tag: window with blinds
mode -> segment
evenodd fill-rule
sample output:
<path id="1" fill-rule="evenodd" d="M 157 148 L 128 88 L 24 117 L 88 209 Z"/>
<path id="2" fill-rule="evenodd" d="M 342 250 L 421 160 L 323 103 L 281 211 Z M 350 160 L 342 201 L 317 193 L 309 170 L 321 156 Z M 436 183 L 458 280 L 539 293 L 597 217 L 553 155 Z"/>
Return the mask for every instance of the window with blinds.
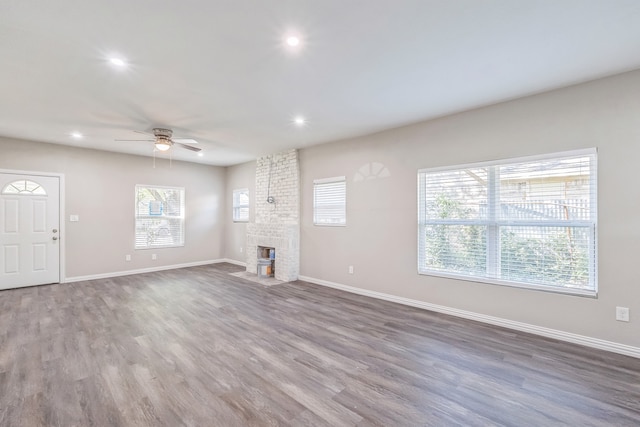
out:
<path id="1" fill-rule="evenodd" d="M 550 155 L 451 167 L 419 170 L 418 175 L 418 272 L 422 274 L 438 275 L 499 284 L 595 296 L 597 292 L 597 234 L 596 149 L 590 149 Z"/>
<path id="2" fill-rule="evenodd" d="M 330 226 L 346 226 L 346 177 L 338 177 L 314 180 L 313 219 L 315 225 Z"/>
<path id="3" fill-rule="evenodd" d="M 249 189 L 237 189 L 233 191 L 233 222 L 249 222 Z"/>
<path id="4" fill-rule="evenodd" d="M 184 188 L 148 186 L 144 185 L 136 185 L 135 190 L 136 195 L 135 216 L 135 249 L 142 249 L 184 246 L 185 201 Z"/>

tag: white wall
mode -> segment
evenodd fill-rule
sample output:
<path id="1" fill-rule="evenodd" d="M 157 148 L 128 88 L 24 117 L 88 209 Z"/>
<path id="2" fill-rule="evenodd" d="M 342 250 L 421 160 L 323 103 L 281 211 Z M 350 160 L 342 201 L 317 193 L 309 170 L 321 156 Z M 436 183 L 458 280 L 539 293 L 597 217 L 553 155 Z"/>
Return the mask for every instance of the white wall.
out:
<path id="1" fill-rule="evenodd" d="M 66 181 L 65 191 L 66 231 L 64 236 L 66 249 L 66 277 L 79 277 L 205 261 L 223 258 L 225 200 L 225 168 L 174 161 L 170 169 L 168 160 L 158 159 L 154 170 L 152 158 L 114 153 L 20 140 L 0 138 L 0 169 L 24 170 L 63 173 Z M 134 250 L 134 189 L 136 184 L 177 186 L 185 188 L 186 214 L 185 247 L 167 248 L 148 250 Z M 68 222 L 69 214 L 79 214 L 80 222 Z M 132 254 L 132 261 L 125 262 L 125 254 Z M 151 260 L 151 253 L 157 253 L 158 260 Z"/>
<path id="2" fill-rule="evenodd" d="M 633 346 L 640 347 L 640 277 L 635 259 L 640 252 L 640 190 L 638 174 L 640 155 L 640 75 L 638 71 L 392 130 L 364 137 L 317 146 L 300 150 L 301 188 L 301 275 L 364 289 Z M 417 271 L 417 231 L 416 172 L 421 168 L 556 152 L 597 146 L 599 153 L 599 297 L 595 299 L 419 275 Z M 347 175 L 347 227 L 320 227 L 312 225 L 312 183 L 314 179 Z M 356 181 L 355 176 L 373 163 L 384 164 L 390 176 Z M 615 305 L 631 308 L 631 323 L 615 321 Z M 348 265 L 354 265 L 354 275 L 348 274 Z"/>

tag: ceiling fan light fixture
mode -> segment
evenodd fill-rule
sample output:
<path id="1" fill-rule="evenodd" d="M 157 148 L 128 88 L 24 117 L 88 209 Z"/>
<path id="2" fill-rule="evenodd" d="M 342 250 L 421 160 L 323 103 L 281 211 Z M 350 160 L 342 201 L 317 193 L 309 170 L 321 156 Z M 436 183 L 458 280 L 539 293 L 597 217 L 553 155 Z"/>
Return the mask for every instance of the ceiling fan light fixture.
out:
<path id="1" fill-rule="evenodd" d="M 170 149 L 171 145 L 171 144 L 166 141 L 157 141 L 155 144 L 156 149 L 157 149 L 160 151 L 166 151 Z"/>
<path id="2" fill-rule="evenodd" d="M 156 151 L 165 152 L 170 150 L 174 145 L 183 148 L 187 149 L 196 153 L 202 151 L 202 149 L 194 146 L 191 144 L 197 144 L 197 140 L 186 138 L 178 138 L 175 140 L 172 139 L 173 132 L 171 129 L 161 128 L 154 128 L 151 133 L 136 131 L 135 132 L 141 133 L 147 135 L 153 136 L 155 139 L 145 139 L 131 140 L 117 139 L 114 141 L 146 141 L 153 142 L 154 146 L 154 154 Z"/>

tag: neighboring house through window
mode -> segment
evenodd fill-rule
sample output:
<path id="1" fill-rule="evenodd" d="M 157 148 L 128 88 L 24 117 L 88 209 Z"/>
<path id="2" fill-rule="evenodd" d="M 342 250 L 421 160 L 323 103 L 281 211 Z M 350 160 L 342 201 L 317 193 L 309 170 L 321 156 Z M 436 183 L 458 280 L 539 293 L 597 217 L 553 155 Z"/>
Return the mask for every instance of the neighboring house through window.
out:
<path id="1" fill-rule="evenodd" d="M 183 246 L 185 235 L 185 193 L 184 188 L 141 185 L 136 185 L 135 190 L 136 195 L 135 216 L 135 249 L 141 249 Z"/>
<path id="2" fill-rule="evenodd" d="M 418 172 L 419 229 L 418 242 L 418 273 L 443 276 L 484 282 L 594 296 L 597 292 L 596 255 L 597 241 L 596 150 L 590 149 L 550 155 L 448 167 L 425 169 Z"/>

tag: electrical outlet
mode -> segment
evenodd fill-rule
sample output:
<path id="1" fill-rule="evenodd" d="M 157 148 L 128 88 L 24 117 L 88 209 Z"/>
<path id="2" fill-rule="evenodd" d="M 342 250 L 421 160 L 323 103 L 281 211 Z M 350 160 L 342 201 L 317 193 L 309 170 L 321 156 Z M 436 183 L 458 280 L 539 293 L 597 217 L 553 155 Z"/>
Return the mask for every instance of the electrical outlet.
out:
<path id="1" fill-rule="evenodd" d="M 243 247 L 240 247 L 239 252 L 242 253 L 243 251 Z"/>
<path id="2" fill-rule="evenodd" d="M 125 261 L 131 261 L 131 255 L 129 254 L 128 253 L 125 257 Z"/>
<path id="3" fill-rule="evenodd" d="M 349 266 L 348 270 L 349 274 L 354 274 L 354 268 L 353 266 Z"/>
<path id="4" fill-rule="evenodd" d="M 629 308 L 625 307 L 616 307 L 616 320 L 618 321 L 629 322 L 629 318 L 630 314 L 629 312 Z"/>
<path id="5" fill-rule="evenodd" d="M 157 254 L 152 254 L 151 257 L 152 260 L 157 260 Z"/>

